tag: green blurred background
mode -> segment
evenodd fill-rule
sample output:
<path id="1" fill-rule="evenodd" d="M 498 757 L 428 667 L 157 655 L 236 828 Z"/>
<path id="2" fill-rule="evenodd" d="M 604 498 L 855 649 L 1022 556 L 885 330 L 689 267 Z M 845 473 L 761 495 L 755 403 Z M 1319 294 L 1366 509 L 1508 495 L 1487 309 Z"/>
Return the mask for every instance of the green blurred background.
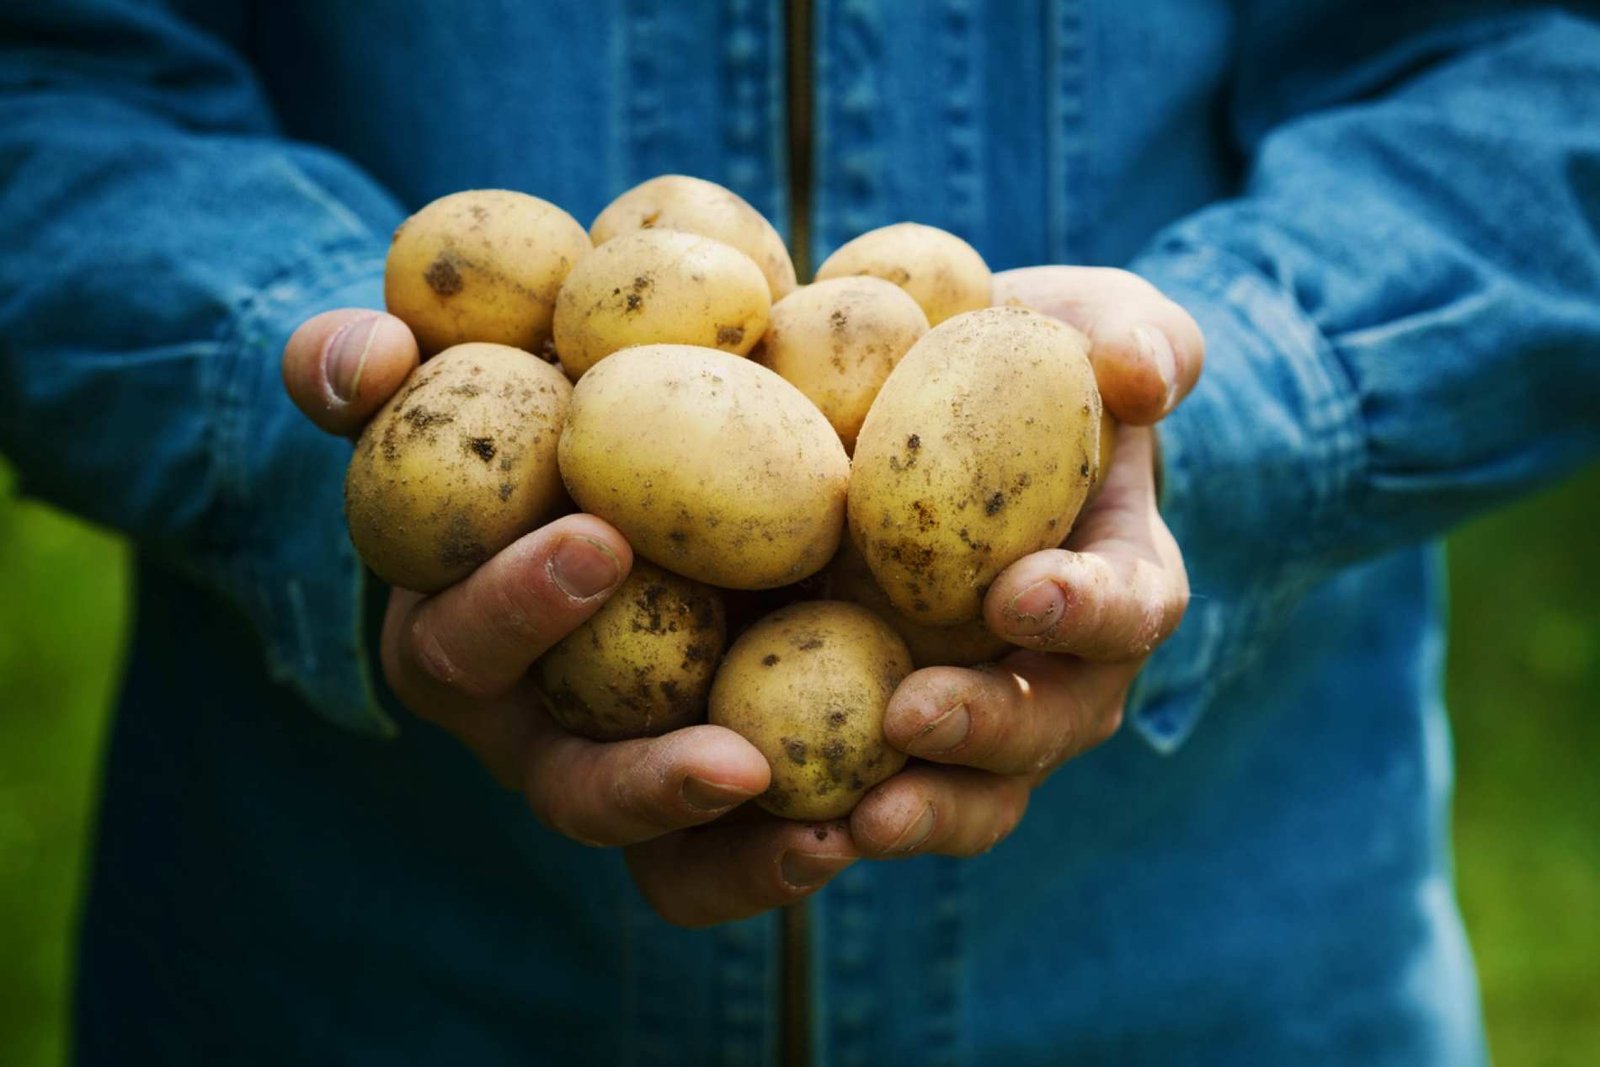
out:
<path id="1" fill-rule="evenodd" d="M 1600 467 L 1555 490 L 1462 530 L 1451 541 L 1452 620 L 1449 683 L 1459 763 L 1456 834 L 1461 899 L 1477 953 L 1493 1049 L 1499 1067 L 1593 1067 L 1600 1044 L 1600 729 L 1600 558 L 1593 530 L 1600 524 Z M 119 659 L 129 593 L 126 549 L 114 538 L 17 497 L 7 474 L 0 473 L 0 1065 L 50 1067 L 62 1063 L 72 923 L 83 875 L 98 756 Z"/>

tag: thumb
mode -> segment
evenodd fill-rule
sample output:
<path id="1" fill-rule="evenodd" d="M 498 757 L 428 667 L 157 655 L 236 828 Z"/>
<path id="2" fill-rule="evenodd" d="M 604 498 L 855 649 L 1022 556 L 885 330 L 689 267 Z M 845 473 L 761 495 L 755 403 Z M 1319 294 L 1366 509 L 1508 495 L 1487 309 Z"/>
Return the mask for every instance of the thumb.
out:
<path id="1" fill-rule="evenodd" d="M 370 417 L 396 392 L 419 361 L 417 342 L 408 327 L 397 317 L 368 309 L 348 308 L 320 313 L 299 326 L 285 345 L 281 368 L 287 392 L 298 408 L 320 428 L 335 435 L 357 435 Z"/>
<path id="2" fill-rule="evenodd" d="M 1195 385 L 1204 359 L 1204 339 L 1191 315 L 1138 275 L 1110 268 L 1046 266 L 1013 270 L 994 275 L 995 303 L 1017 303 L 1065 321 L 1085 333 L 1091 342 L 1091 359 L 1105 406 L 1120 421 L 1134 425 L 1149 425 L 1166 416 Z"/>

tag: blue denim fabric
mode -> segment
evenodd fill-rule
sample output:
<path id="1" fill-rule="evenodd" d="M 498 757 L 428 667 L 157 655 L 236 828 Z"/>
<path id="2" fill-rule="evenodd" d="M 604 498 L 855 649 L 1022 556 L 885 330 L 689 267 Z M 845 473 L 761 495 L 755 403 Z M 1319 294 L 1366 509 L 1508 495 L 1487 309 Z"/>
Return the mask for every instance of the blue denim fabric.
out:
<path id="1" fill-rule="evenodd" d="M 816 0 L 814 253 L 879 223 L 910 217 L 962 232 L 998 268 L 1053 261 L 1131 265 L 1195 313 L 1210 341 L 1206 379 L 1164 429 L 1166 513 L 1187 555 L 1195 596 L 1187 621 L 1141 676 L 1123 734 L 1051 778 L 1016 834 L 987 857 L 856 866 L 816 899 L 812 935 L 816 1045 L 823 1064 L 1473 1064 L 1484 1060 L 1471 964 L 1451 891 L 1448 844 L 1449 744 L 1440 694 L 1440 569 L 1427 539 L 1594 456 L 1600 432 L 1600 28 L 1583 16 L 1508 4 L 1057 0 Z M 665 927 L 637 898 L 615 853 L 581 849 L 541 829 L 454 744 L 373 693 L 371 604 L 338 514 L 345 445 L 317 435 L 283 398 L 276 358 L 293 326 L 323 308 L 378 303 L 387 234 L 407 209 L 459 187 L 508 186 L 547 196 L 586 220 L 627 184 L 670 170 L 722 180 L 783 222 L 783 12 L 775 1 L 446 4 L 411 0 L 247 2 L 53 0 L 0 10 L 0 445 L 32 492 L 132 535 L 139 549 L 139 618 L 113 741 L 82 949 L 77 1059 L 97 1063 L 771 1063 L 776 1041 L 776 933 L 770 917 L 694 934 Z"/>

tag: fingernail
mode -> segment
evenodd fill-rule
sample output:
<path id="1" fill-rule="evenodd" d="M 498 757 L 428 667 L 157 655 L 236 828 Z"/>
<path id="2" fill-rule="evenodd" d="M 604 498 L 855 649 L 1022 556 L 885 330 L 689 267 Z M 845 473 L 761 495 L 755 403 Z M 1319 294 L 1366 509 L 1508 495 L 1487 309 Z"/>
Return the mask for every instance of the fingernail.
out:
<path id="1" fill-rule="evenodd" d="M 681 790 L 684 801 L 688 806 L 703 812 L 718 811 L 732 806 L 748 799 L 755 794 L 738 787 L 713 783 L 696 777 L 685 777 Z"/>
<path id="2" fill-rule="evenodd" d="M 1034 636 L 1044 633 L 1057 623 L 1065 612 L 1066 602 L 1062 589 L 1056 582 L 1047 579 L 1035 583 L 1013 597 L 1005 612 L 1008 631 L 1017 636 Z"/>
<path id="3" fill-rule="evenodd" d="M 374 314 L 347 323 L 334 333 L 327 343 L 324 366 L 329 385 L 336 397 L 347 404 L 358 396 L 360 380 L 381 316 Z"/>
<path id="4" fill-rule="evenodd" d="M 1164 332 L 1149 324 L 1140 324 L 1134 328 L 1134 335 L 1141 353 L 1155 368 L 1164 388 L 1165 398 L 1164 407 L 1170 409 L 1177 391 L 1177 371 L 1174 351 Z"/>
<path id="5" fill-rule="evenodd" d="M 780 863 L 781 878 L 789 887 L 796 889 L 805 889 L 817 886 L 825 882 L 854 862 L 852 857 L 833 855 L 821 855 L 790 850 L 782 856 Z"/>
<path id="6" fill-rule="evenodd" d="M 620 576 L 620 567 L 613 553 L 605 546 L 587 537 L 573 536 L 563 540 L 551 558 L 549 566 L 552 579 L 568 596 L 578 600 L 585 600 L 604 592 L 616 584 Z"/>
<path id="7" fill-rule="evenodd" d="M 970 730 L 970 714 L 965 704 L 958 704 L 926 725 L 909 741 L 908 746 L 914 754 L 939 754 L 953 749 L 965 740 Z"/>
<path id="8" fill-rule="evenodd" d="M 932 805 L 924 805 L 922 812 L 906 826 L 886 850 L 893 853 L 904 853 L 913 851 L 926 841 L 934 828 L 935 814 Z"/>

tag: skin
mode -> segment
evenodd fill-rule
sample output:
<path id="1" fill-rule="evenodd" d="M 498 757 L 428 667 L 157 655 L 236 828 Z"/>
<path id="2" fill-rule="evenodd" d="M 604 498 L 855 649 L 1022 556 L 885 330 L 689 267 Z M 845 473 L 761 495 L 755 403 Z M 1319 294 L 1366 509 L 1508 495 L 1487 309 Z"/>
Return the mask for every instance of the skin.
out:
<path id="1" fill-rule="evenodd" d="M 1155 509 L 1152 434 L 1125 427 L 1104 489 L 1065 549 L 1037 552 L 1003 571 L 985 602 L 986 618 L 1023 649 L 990 671 L 932 668 L 909 675 L 891 699 L 884 728 L 891 742 L 921 759 L 868 794 L 845 823 L 805 824 L 775 819 L 742 802 L 766 790 L 771 772 L 760 752 L 733 732 L 706 724 L 647 739 L 598 744 L 564 734 L 541 712 L 524 679 L 529 663 L 596 610 L 631 565 L 632 551 L 614 529 L 591 516 L 568 516 L 521 538 L 457 586 L 431 597 L 393 591 L 384 627 L 382 664 L 390 684 L 414 713 L 454 734 L 548 826 L 582 842 L 621 846 L 641 895 L 668 921 L 689 927 L 735 920 L 804 899 L 858 859 L 977 854 L 1003 839 L 1021 819 L 1032 789 L 1056 766 L 1116 732 L 1128 687 L 1149 651 L 1173 630 L 1187 601 L 1187 582 L 1176 547 Z M 1110 269 L 1043 266 L 996 276 L 996 302 L 1017 301 L 1070 321 L 1093 340 L 1091 357 L 1106 406 L 1127 427 L 1147 426 L 1166 415 L 1198 378 L 1204 351 L 1193 319 L 1141 279 Z M 403 379 L 416 347 L 401 323 L 348 308 L 309 319 L 285 346 L 283 373 L 289 393 L 312 421 L 330 433 L 354 435 Z M 351 322 L 370 322 L 371 340 L 358 389 L 344 389 L 328 341 Z M 966 734 L 936 752 L 944 734 L 927 728 L 958 705 L 965 709 Z M 1050 607 L 1052 590 L 1070 607 Z M 552 567 L 558 553 L 570 567 Z"/>

